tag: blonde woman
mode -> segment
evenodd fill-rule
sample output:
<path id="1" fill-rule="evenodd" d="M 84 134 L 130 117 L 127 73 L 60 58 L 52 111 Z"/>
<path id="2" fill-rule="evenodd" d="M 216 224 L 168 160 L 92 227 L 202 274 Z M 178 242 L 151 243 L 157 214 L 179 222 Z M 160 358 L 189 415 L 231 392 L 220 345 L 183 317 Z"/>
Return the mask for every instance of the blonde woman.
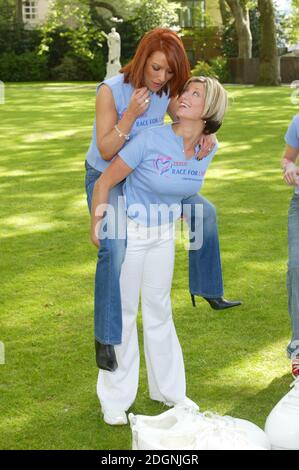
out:
<path id="1" fill-rule="evenodd" d="M 127 211 L 127 249 L 120 277 L 123 329 L 122 344 L 114 347 L 119 369 L 113 372 L 99 371 L 97 391 L 106 423 L 113 425 L 127 424 L 126 412 L 134 402 L 137 393 L 139 373 L 139 353 L 136 322 L 140 292 L 141 294 L 145 353 L 150 397 L 170 406 L 186 400 L 186 384 L 183 357 L 172 317 L 170 294 L 174 262 L 174 224 L 181 214 L 181 201 L 198 192 L 202 185 L 205 173 L 217 149 L 217 144 L 206 158 L 198 160 L 199 142 L 203 135 L 215 133 L 222 124 L 227 105 L 227 93 L 216 79 L 204 77 L 193 77 L 187 81 L 178 100 L 177 116 L 179 121 L 173 124 L 146 130 L 138 135 L 121 150 L 96 183 L 93 194 L 91 238 L 98 247 L 99 232 L 109 198 L 109 191 L 120 182 L 126 179 L 124 189 Z"/>
<path id="2" fill-rule="evenodd" d="M 190 75 L 190 66 L 182 41 L 175 32 L 165 28 L 157 28 L 146 33 L 140 42 L 133 59 L 115 76 L 97 85 L 96 114 L 91 142 L 86 159 L 86 190 L 88 204 L 90 211 L 94 186 L 104 170 L 108 167 L 115 155 L 140 133 L 148 128 L 162 125 L 166 113 L 176 121 L 177 97 Z M 113 187 L 109 194 L 109 202 L 115 212 L 105 219 L 107 232 L 99 247 L 95 279 L 94 302 L 94 324 L 96 355 L 96 361 L 99 368 L 113 372 L 118 367 L 113 346 L 121 343 L 122 333 L 122 317 L 119 279 L 126 248 L 126 215 L 121 200 L 123 181 Z M 203 219 L 201 226 L 203 233 L 203 244 L 198 250 L 195 245 L 189 252 L 189 287 L 194 307 L 196 295 L 204 297 L 214 309 L 230 308 L 239 305 L 240 301 L 230 301 L 223 298 L 223 286 L 219 239 L 215 207 L 205 198 L 197 194 L 182 201 L 182 209 L 187 204 L 194 210 L 195 204 L 203 204 Z M 216 138 L 210 134 L 204 134 L 200 142 L 200 156 L 207 156 L 215 145 Z M 189 227 L 198 223 L 195 216 L 188 219 Z M 110 231 L 118 234 L 114 238 L 109 236 Z"/>

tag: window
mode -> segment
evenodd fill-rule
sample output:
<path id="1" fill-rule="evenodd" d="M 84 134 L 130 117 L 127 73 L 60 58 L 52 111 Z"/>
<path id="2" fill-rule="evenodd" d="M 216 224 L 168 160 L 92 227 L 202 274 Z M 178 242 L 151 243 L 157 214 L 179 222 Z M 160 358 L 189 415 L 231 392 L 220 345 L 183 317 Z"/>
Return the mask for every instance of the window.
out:
<path id="1" fill-rule="evenodd" d="M 37 18 L 37 1 L 35 0 L 26 0 L 23 4 L 23 16 L 24 20 L 33 20 Z"/>

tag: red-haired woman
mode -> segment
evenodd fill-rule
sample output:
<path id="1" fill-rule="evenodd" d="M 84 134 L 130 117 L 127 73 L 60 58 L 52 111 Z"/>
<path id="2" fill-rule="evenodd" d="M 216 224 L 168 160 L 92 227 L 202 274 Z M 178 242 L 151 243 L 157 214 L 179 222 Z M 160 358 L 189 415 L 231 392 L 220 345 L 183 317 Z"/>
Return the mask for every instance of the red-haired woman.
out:
<path id="1" fill-rule="evenodd" d="M 145 34 L 140 42 L 132 61 L 120 70 L 120 74 L 99 84 L 97 88 L 96 113 L 92 139 L 86 159 L 86 188 L 88 204 L 90 211 L 94 185 L 113 158 L 126 143 L 141 131 L 147 128 L 162 125 L 166 112 L 176 121 L 177 97 L 190 75 L 190 65 L 182 41 L 175 32 L 164 28 L 157 28 Z M 99 368 L 112 372 L 118 367 L 113 346 L 121 343 L 122 319 L 119 278 L 126 247 L 126 216 L 123 195 L 123 181 L 110 190 L 109 199 L 109 210 L 101 227 L 101 236 L 95 280 L 95 313 L 94 318 L 96 354 L 96 361 Z M 215 208 L 206 200 L 197 194 L 185 201 L 190 205 L 203 204 L 203 226 L 204 244 L 201 249 L 189 251 L 189 274 L 191 295 L 201 295 L 215 308 L 227 308 L 237 304 L 223 299 L 222 276 Z M 214 145 L 215 139 L 210 136 L 204 136 L 199 143 L 201 147 L 201 157 L 206 156 Z"/>

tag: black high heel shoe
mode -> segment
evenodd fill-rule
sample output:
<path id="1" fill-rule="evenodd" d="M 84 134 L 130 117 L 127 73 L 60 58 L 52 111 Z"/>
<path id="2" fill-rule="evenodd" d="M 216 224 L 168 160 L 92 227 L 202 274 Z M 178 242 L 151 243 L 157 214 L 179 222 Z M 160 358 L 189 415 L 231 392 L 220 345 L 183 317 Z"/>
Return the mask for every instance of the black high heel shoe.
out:
<path id="1" fill-rule="evenodd" d="M 118 365 L 113 345 L 99 343 L 96 339 L 95 341 L 96 359 L 96 363 L 99 369 L 105 370 L 110 372 L 114 372 L 118 367 Z"/>
<path id="2" fill-rule="evenodd" d="M 242 304 L 242 302 L 240 301 L 231 301 L 227 300 L 222 297 L 214 298 L 207 298 L 202 296 L 202 298 L 206 300 L 214 310 L 222 310 L 238 306 Z M 193 306 L 194 307 L 196 307 L 195 298 L 196 297 L 192 294 L 191 293 L 191 298 Z"/>

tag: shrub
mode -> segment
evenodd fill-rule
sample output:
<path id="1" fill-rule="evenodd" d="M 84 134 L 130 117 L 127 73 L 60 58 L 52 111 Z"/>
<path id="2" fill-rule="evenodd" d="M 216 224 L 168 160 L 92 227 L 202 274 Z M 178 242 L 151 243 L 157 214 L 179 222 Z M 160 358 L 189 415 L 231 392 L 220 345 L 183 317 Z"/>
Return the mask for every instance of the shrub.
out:
<path id="1" fill-rule="evenodd" d="M 4 53 L 13 52 L 19 55 L 26 52 L 35 51 L 40 43 L 41 39 L 41 31 L 37 28 L 32 30 L 28 30 L 23 28 L 17 28 L 16 25 L 4 24 L 0 22 L 0 56 Z"/>
<path id="2" fill-rule="evenodd" d="M 231 74 L 227 59 L 223 57 L 219 57 L 212 59 L 208 62 L 202 61 L 198 61 L 192 71 L 192 76 L 198 76 L 202 75 L 216 78 L 222 83 L 232 83 L 233 79 Z"/>
<path id="3" fill-rule="evenodd" d="M 76 80 L 77 78 L 77 65 L 75 59 L 67 56 L 62 59 L 61 63 L 57 66 L 52 68 L 50 73 L 51 77 L 52 80 L 57 81 L 69 81 Z"/>
<path id="4" fill-rule="evenodd" d="M 59 65 L 51 69 L 51 79 L 57 81 L 99 81 L 103 80 L 106 72 L 106 68 L 104 59 L 103 54 L 97 53 L 94 59 L 72 55 L 67 55 L 64 57 Z"/>
<path id="5" fill-rule="evenodd" d="M 8 52 L 0 55 L 0 80 L 5 82 L 34 81 L 44 81 L 49 79 L 49 73 L 47 61 L 47 57 L 38 55 L 34 52 L 27 52 L 19 55 L 12 52 Z"/>
<path id="6" fill-rule="evenodd" d="M 222 83 L 232 83 L 233 80 L 232 77 L 229 65 L 227 59 L 224 57 L 220 56 L 210 60 L 210 64 L 212 69 L 215 73 L 216 76 L 217 74 L 218 80 Z"/>
<path id="7" fill-rule="evenodd" d="M 198 61 L 192 71 L 192 75 L 195 76 L 205 76 L 218 78 L 211 66 L 206 62 L 204 61 Z"/>

